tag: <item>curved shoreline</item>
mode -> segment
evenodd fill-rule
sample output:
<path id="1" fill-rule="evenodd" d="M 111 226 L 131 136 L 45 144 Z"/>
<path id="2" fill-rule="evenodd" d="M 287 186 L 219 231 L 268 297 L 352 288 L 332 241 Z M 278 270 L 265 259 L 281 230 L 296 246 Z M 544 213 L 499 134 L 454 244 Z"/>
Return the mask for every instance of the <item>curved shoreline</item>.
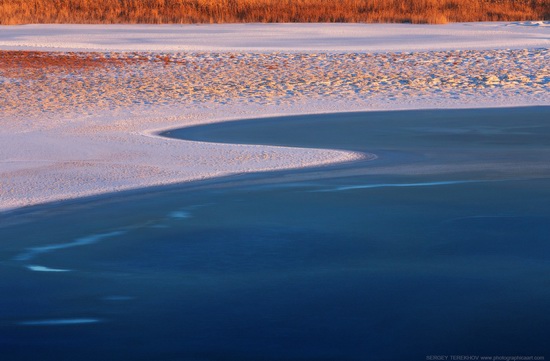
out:
<path id="1" fill-rule="evenodd" d="M 206 124 L 212 122 L 319 113 L 491 107 L 549 106 L 548 69 L 550 24 L 526 22 L 492 22 L 488 23 L 457 23 L 439 26 L 400 24 L 247 24 L 166 26 L 156 25 L 51 25 L 1 26 L 0 49 L 25 46 L 41 50 L 51 46 L 52 51 L 0 51 L 0 110 L 0 176 L 1 210 L 64 199 L 201 180 L 237 173 L 325 165 L 334 161 L 349 161 L 358 158 L 358 154 L 320 150 L 327 147 L 313 147 L 307 150 L 258 146 L 218 145 L 166 139 L 155 134 L 178 127 Z"/>
<path id="2" fill-rule="evenodd" d="M 353 53 L 334 54 L 323 52 L 318 54 L 276 53 L 266 54 L 244 53 L 78 53 L 6 53 L 4 65 L 0 66 L 0 107 L 2 111 L 0 133 L 0 158 L 9 161 L 1 164 L 2 207 L 10 208 L 54 200 L 156 185 L 193 181 L 235 173 L 310 166 L 357 159 L 356 154 L 319 150 L 314 146 L 306 150 L 247 145 L 226 145 L 172 140 L 151 135 L 150 129 L 165 129 L 229 120 L 312 113 L 440 108 L 444 109 L 520 105 L 548 105 L 548 49 L 530 50 L 520 50 L 365 54 Z M 495 75 L 496 69 L 509 69 L 511 73 Z M 529 37 L 532 33 L 526 30 L 522 36 Z"/>
<path id="3" fill-rule="evenodd" d="M 355 159 L 334 164 L 315 165 L 306 168 L 302 167 L 289 168 L 266 171 L 257 171 L 245 173 L 239 172 L 233 174 L 199 180 L 178 182 L 147 186 L 95 194 L 49 202 L 6 210 L 2 214 L 6 220 L 15 216 L 72 204 L 87 203 L 95 201 L 107 202 L 114 201 L 130 196 L 137 197 L 175 190 L 198 189 L 205 187 L 224 187 L 231 186 L 236 183 L 249 184 L 255 183 L 262 184 L 269 183 L 286 182 L 290 179 L 311 180 L 321 176 L 332 176 L 336 174 L 347 175 L 353 175 L 357 170 L 371 165 L 372 158 L 361 157 L 360 159 Z M 319 114 L 299 115 L 289 117 L 254 118 L 231 122 L 220 122 L 197 126 L 198 129 L 210 128 L 219 129 L 220 127 L 237 126 L 247 122 L 252 122 L 259 125 L 264 120 L 278 122 L 281 118 L 286 119 L 306 118 L 315 119 Z M 426 110 L 416 110 L 420 113 L 455 112 L 500 112 L 505 110 L 500 108 L 482 109 Z M 395 115 L 395 112 L 358 112 L 332 113 L 332 116 L 345 114 L 360 116 L 365 113 L 373 115 Z M 549 107 L 522 107 L 520 108 L 508 108 L 506 114 L 516 111 L 537 111 L 550 109 Z M 385 163 L 394 156 L 390 154 L 384 154 Z M 185 127 L 180 129 L 187 130 L 192 127 Z M 400 111 L 405 114 L 412 111 Z M 152 136 L 162 138 L 159 134 Z M 156 132 L 163 133 L 157 128 Z M 174 127 L 167 131 L 174 131 Z M 357 154 L 364 154 L 353 151 Z M 322 113 L 329 116 L 330 114 Z"/>

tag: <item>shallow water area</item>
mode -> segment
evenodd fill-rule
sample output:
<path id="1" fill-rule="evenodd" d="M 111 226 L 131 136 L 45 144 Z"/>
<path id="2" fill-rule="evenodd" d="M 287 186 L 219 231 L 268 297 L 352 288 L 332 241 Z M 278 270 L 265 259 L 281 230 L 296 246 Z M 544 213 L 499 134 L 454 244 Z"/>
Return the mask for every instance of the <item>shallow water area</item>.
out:
<path id="1" fill-rule="evenodd" d="M 242 175 L 201 182 L 28 208 L 0 216 L 0 354 L 8 360 L 425 360 L 428 355 L 548 355 L 550 255 L 550 140 L 549 107 L 506 109 L 445 110 L 328 114 L 224 123 L 170 131 L 163 135 L 193 140 L 343 149 L 375 154 L 378 158 L 321 168 Z"/>

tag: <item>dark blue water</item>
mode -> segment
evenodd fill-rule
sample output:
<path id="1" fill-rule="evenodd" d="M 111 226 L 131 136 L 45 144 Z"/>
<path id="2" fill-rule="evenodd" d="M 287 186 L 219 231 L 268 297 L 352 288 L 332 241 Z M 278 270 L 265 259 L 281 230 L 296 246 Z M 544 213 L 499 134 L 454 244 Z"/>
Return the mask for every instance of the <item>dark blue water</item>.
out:
<path id="1" fill-rule="evenodd" d="M 371 152 L 380 156 L 377 160 L 307 170 L 245 175 L 179 186 L 35 207 L 0 215 L 0 360 L 423 360 L 432 355 L 525 355 L 550 357 L 550 137 L 550 107 L 491 110 L 422 111 L 342 114 L 247 121 L 172 131 L 167 136 L 211 141 L 337 148 Z"/>

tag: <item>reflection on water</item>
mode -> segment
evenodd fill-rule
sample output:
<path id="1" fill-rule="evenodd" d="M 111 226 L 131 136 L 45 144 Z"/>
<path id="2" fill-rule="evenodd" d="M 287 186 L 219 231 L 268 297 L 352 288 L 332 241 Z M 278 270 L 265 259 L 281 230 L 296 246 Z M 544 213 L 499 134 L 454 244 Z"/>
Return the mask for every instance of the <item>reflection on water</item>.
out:
<path id="1" fill-rule="evenodd" d="M 330 115 L 237 123 L 171 132 L 171 136 L 217 141 L 336 147 L 377 153 L 378 160 L 310 170 L 241 176 L 146 193 L 35 208 L 5 216 L 0 229 L 0 359 L 21 360 L 425 360 L 427 355 L 544 355 L 548 353 L 550 289 L 550 171 L 548 165 L 550 141 L 549 107 L 504 110 L 434 111 Z"/>

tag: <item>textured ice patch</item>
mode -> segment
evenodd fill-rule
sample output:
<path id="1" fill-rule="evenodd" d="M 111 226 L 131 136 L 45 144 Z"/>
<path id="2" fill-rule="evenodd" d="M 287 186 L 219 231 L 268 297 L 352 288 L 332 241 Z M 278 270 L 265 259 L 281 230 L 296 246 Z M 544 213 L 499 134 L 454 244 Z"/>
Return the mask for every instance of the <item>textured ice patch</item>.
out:
<path id="1" fill-rule="evenodd" d="M 71 319 L 58 319 L 40 320 L 24 321 L 18 322 L 19 325 L 28 326 L 53 326 L 70 325 L 85 324 L 89 324 L 101 322 L 99 319 L 89 318 L 75 318 Z"/>
<path id="2" fill-rule="evenodd" d="M 70 270 L 65 269 L 61 269 L 51 268 L 43 266 L 37 265 L 28 265 L 26 266 L 29 270 L 33 271 L 42 272 L 70 272 Z"/>
<path id="3" fill-rule="evenodd" d="M 391 183 L 369 184 L 363 185 L 343 186 L 330 189 L 326 190 L 321 190 L 317 192 L 345 191 L 359 189 L 379 188 L 392 187 L 421 187 L 436 186 L 449 185 L 460 184 L 482 182 L 476 180 L 464 181 L 448 181 L 430 182 L 408 183 Z"/>
<path id="4" fill-rule="evenodd" d="M 97 234 L 80 238 L 77 239 L 71 242 L 65 243 L 55 244 L 37 247 L 29 248 L 26 251 L 15 257 L 15 260 L 20 261 L 27 261 L 32 259 L 39 255 L 50 252 L 58 250 L 88 245 L 95 243 L 106 238 L 117 236 L 126 233 L 123 231 L 108 232 L 110 233 Z"/>
<path id="5" fill-rule="evenodd" d="M 191 217 L 191 214 L 189 212 L 185 211 L 174 211 L 169 214 L 169 217 L 174 218 L 180 219 L 189 218 Z"/>

